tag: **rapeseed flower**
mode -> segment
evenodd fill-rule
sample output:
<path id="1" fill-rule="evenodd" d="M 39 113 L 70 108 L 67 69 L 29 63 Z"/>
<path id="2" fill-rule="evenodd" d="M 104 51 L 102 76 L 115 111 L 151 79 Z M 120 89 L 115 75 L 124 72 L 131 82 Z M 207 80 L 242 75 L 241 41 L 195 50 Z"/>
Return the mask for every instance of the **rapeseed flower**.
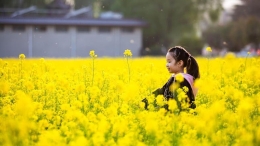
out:
<path id="1" fill-rule="evenodd" d="M 131 50 L 127 49 L 124 51 L 124 57 L 131 57 L 132 55 L 132 54 Z"/>
<path id="2" fill-rule="evenodd" d="M 179 88 L 180 84 L 177 82 L 173 83 L 172 83 L 169 88 L 170 91 L 173 92 L 174 92 Z"/>
<path id="3" fill-rule="evenodd" d="M 27 96 L 24 92 L 20 91 L 17 91 L 15 97 L 16 95 L 16 102 L 14 106 L 15 111 L 18 116 L 30 117 L 33 113 L 35 109 L 35 104 L 28 95 Z"/>
<path id="4" fill-rule="evenodd" d="M 95 58 L 98 56 L 96 55 L 94 50 L 91 50 L 89 53 L 90 57 Z"/>
<path id="5" fill-rule="evenodd" d="M 20 54 L 19 57 L 19 59 L 25 59 L 26 56 L 24 54 Z"/>
<path id="6" fill-rule="evenodd" d="M 212 51 L 211 47 L 207 47 L 206 50 L 208 52 L 212 52 Z"/>
<path id="7" fill-rule="evenodd" d="M 40 58 L 40 61 L 43 65 L 45 63 L 45 59 L 44 58 Z"/>
<path id="8" fill-rule="evenodd" d="M 10 89 L 10 83 L 7 82 L 7 81 L 4 81 L 0 82 L 0 95 L 4 95 L 3 96 L 7 95 Z"/>
<path id="9" fill-rule="evenodd" d="M 130 65 L 128 59 L 128 58 L 132 56 L 131 50 L 127 49 L 124 51 L 124 57 L 126 58 L 127 62 L 128 71 L 129 81 L 130 83 L 130 75 L 131 77 L 130 73 L 131 75 L 130 70 Z"/>
<path id="10" fill-rule="evenodd" d="M 175 76 L 175 80 L 180 83 L 184 81 L 184 78 L 182 74 L 176 74 Z"/>
<path id="11" fill-rule="evenodd" d="M 232 59 L 236 58 L 236 55 L 234 53 L 230 52 L 228 52 L 227 54 L 226 52 L 225 58 L 228 59 Z"/>
<path id="12" fill-rule="evenodd" d="M 3 123 L 0 132 L 1 145 L 119 145 L 170 145 L 173 141 L 180 145 L 258 145 L 260 132 L 256 128 L 260 119 L 259 108 L 260 102 L 259 98 L 260 73 L 258 75 L 259 59 L 255 58 L 212 58 L 207 72 L 208 58 L 197 58 L 201 73 L 201 77 L 195 84 L 199 91 L 195 98 L 196 104 L 196 109 L 183 112 L 178 110 L 180 102 L 182 109 L 188 107 L 185 104 L 187 88 L 179 88 L 177 75 L 176 80 L 177 82 L 170 87 L 170 91 L 176 91 L 178 99 L 165 101 L 162 95 L 155 97 L 151 92 L 156 88 L 163 86 L 168 77 L 168 72 L 160 70 L 163 58 L 137 58 L 131 62 L 131 82 L 127 82 L 125 63 L 124 58 L 107 59 L 103 58 L 99 60 L 107 64 L 99 64 L 95 71 L 95 79 L 92 86 L 91 67 L 86 66 L 86 61 L 93 61 L 93 58 L 66 60 L 47 59 L 43 62 L 36 59 L 30 59 L 25 62 L 21 59 L 0 59 L 0 119 Z M 148 110 L 144 110 L 143 98 L 147 98 L 149 103 Z M 169 111 L 158 107 L 167 103 Z M 152 65 L 146 64 L 153 61 Z"/>
<path id="13" fill-rule="evenodd" d="M 164 97 L 161 95 L 160 95 L 156 97 L 156 103 L 160 106 L 166 105 L 165 104 Z"/>
<path id="14" fill-rule="evenodd" d="M 175 111 L 177 108 L 178 110 L 178 108 L 177 104 L 175 100 L 169 100 L 168 103 L 169 106 L 169 110 Z"/>

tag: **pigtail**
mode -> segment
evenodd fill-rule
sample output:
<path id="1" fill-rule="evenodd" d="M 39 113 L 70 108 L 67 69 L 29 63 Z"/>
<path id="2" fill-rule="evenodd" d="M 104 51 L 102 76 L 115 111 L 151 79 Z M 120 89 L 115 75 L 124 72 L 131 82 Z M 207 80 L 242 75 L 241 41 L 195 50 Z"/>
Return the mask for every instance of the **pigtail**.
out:
<path id="1" fill-rule="evenodd" d="M 174 47 L 169 49 L 168 52 L 171 52 L 173 57 L 176 61 L 177 62 L 181 60 L 184 62 L 183 68 L 184 67 L 186 67 L 187 73 L 193 76 L 194 78 L 195 79 L 200 78 L 199 67 L 197 61 L 195 59 L 187 50 L 180 46 L 176 46 Z"/>
<path id="2" fill-rule="evenodd" d="M 187 60 L 187 73 L 193 76 L 194 78 L 195 79 L 200 78 L 199 67 L 197 62 L 194 57 L 190 55 Z"/>

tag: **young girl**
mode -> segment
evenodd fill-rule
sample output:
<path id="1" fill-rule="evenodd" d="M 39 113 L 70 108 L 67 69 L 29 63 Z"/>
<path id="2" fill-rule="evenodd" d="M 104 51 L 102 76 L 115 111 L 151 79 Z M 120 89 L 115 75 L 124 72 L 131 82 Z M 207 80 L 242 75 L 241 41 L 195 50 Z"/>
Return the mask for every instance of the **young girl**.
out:
<path id="1" fill-rule="evenodd" d="M 184 49 L 184 48 L 180 46 L 176 46 L 174 47 L 169 49 L 166 55 L 166 68 L 168 69 L 169 73 L 173 73 L 172 74 L 170 78 L 165 84 L 162 88 L 159 88 L 152 93 L 156 96 L 161 95 L 163 95 L 166 101 L 172 99 L 176 100 L 177 104 L 178 107 L 180 111 L 184 109 L 185 107 L 192 108 L 196 108 L 196 106 L 194 102 L 197 91 L 193 84 L 196 79 L 200 77 L 199 68 L 197 62 L 191 54 Z M 178 85 L 178 87 L 173 90 L 172 89 L 173 84 Z M 186 93 L 179 96 L 177 94 L 181 94 L 179 89 L 182 89 L 183 93 Z M 182 76 L 182 81 L 178 80 L 179 76 Z M 146 109 L 148 105 L 147 99 L 146 102 Z M 168 109 L 168 105 L 163 106 L 167 109 Z M 184 108 L 183 100 L 186 104 Z M 183 72 L 186 67 L 186 73 Z"/>

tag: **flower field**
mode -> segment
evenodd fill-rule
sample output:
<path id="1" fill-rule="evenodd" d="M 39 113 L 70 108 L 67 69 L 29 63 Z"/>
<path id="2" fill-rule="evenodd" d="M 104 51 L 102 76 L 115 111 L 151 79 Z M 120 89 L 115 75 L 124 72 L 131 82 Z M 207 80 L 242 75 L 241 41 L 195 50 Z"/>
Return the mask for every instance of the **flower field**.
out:
<path id="1" fill-rule="evenodd" d="M 177 107 L 175 103 L 169 103 L 171 111 L 166 112 L 164 108 L 159 108 L 151 104 L 148 111 L 144 109 L 144 103 L 140 101 L 145 98 L 152 104 L 155 100 L 160 104 L 164 98 L 159 95 L 156 99 L 150 92 L 164 85 L 170 76 L 165 67 L 166 62 L 164 57 L 152 58 L 153 57 L 133 58 L 128 54 L 121 58 L 100 58 L 92 52 L 89 57 L 82 59 L 28 59 L 22 55 L 16 59 L 0 59 L 0 145 L 11 146 L 25 146 L 29 145 L 38 146 L 47 146 L 54 145 L 58 146 L 91 145 L 149 146 L 186 145 L 260 145 L 260 62 L 260 58 L 237 58 L 231 55 L 221 58 L 196 58 L 199 64 L 201 77 L 195 84 L 199 89 L 196 98 L 197 109 L 183 112 L 175 112 Z"/>

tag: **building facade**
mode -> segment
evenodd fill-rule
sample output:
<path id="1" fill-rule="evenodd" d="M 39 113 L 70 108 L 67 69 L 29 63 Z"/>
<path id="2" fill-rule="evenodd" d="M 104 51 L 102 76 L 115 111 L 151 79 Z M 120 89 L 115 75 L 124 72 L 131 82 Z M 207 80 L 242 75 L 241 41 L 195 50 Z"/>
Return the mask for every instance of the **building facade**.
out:
<path id="1" fill-rule="evenodd" d="M 85 57 L 89 56 L 89 51 L 94 50 L 100 56 L 117 57 L 122 56 L 125 49 L 130 49 L 134 56 L 139 56 L 139 53 L 142 46 L 142 28 L 145 24 L 144 22 L 136 20 L 118 19 L 68 19 L 46 18 L 0 18 L 0 57 L 16 57 L 22 53 L 29 57 L 60 57 L 64 58 L 75 57 Z"/>

